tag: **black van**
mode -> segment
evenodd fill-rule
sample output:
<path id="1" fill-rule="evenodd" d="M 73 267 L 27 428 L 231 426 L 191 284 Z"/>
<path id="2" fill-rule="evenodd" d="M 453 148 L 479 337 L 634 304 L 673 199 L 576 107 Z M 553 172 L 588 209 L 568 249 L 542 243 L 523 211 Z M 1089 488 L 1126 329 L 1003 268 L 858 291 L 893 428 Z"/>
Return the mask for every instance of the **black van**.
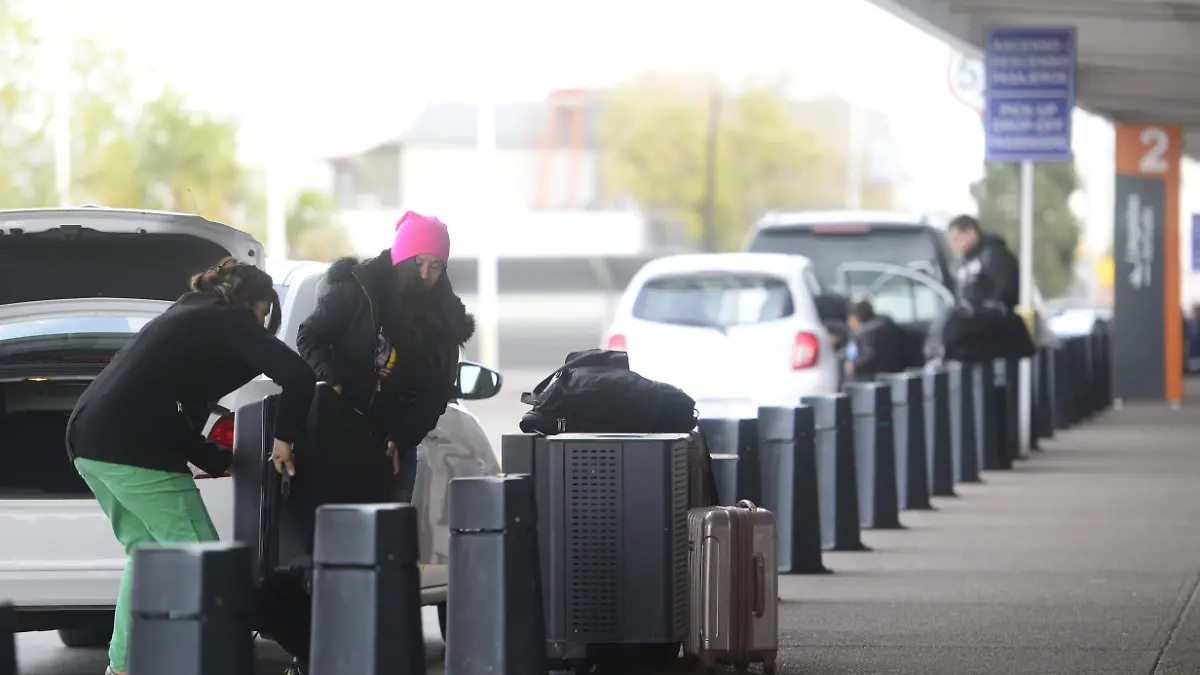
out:
<path id="1" fill-rule="evenodd" d="M 827 211 L 828 212 L 770 213 L 757 223 L 747 242 L 746 251 L 793 254 L 808 257 L 818 280 L 825 288 L 834 289 L 851 300 L 870 299 L 877 312 L 888 315 L 904 329 L 908 336 L 905 347 L 908 365 L 919 366 L 925 362 L 925 342 L 931 325 L 955 302 L 958 253 L 951 247 L 945 232 L 914 216 L 889 212 Z"/>
<path id="2" fill-rule="evenodd" d="M 901 213 L 860 211 L 809 212 L 769 214 L 757 223 L 748 240 L 746 251 L 784 253 L 802 255 L 812 260 L 814 271 L 822 284 L 832 287 L 840 286 L 844 281 L 838 278 L 838 267 L 855 261 L 894 264 L 926 273 L 954 293 L 958 255 L 950 245 L 945 232 L 931 225 L 922 218 Z"/>

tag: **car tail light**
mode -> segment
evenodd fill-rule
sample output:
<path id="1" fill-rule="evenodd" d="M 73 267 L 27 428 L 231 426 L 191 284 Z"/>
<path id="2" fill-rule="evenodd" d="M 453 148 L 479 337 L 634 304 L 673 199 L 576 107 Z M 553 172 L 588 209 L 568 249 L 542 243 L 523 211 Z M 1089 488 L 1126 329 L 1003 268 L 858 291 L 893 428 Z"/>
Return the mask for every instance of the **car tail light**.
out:
<path id="1" fill-rule="evenodd" d="M 871 227 L 869 224 L 855 223 L 846 223 L 842 224 L 827 224 L 815 225 L 811 229 L 814 234 L 865 234 L 871 232 Z"/>
<path id="2" fill-rule="evenodd" d="M 609 337 L 607 341 L 606 349 L 610 351 L 627 351 L 627 341 L 625 336 L 620 334 L 614 334 Z"/>
<path id="3" fill-rule="evenodd" d="M 806 332 L 797 333 L 794 343 L 792 355 L 792 366 L 793 370 L 799 370 L 809 368 L 815 365 L 817 361 L 819 353 L 819 340 L 814 334 Z"/>
<path id="4" fill-rule="evenodd" d="M 218 445 L 228 448 L 232 448 L 234 440 L 234 418 L 232 414 L 222 416 L 215 422 L 208 435 L 208 440 Z"/>
<path id="5" fill-rule="evenodd" d="M 232 414 L 222 416 L 215 422 L 208 435 L 207 440 L 223 447 L 232 448 L 234 441 L 234 416 Z M 226 477 L 231 475 L 227 473 L 220 475 L 213 475 L 205 473 L 201 473 L 195 476 L 196 479 L 202 479 Z"/>

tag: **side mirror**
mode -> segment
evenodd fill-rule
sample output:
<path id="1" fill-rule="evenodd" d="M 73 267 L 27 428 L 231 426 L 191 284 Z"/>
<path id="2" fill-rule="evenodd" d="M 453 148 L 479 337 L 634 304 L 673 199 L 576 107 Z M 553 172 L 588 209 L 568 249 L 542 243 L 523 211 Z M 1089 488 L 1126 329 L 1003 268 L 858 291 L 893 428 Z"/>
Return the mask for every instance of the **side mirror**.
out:
<path id="1" fill-rule="evenodd" d="M 482 400 L 491 398 L 498 394 L 502 387 L 502 376 L 497 372 L 479 364 L 468 361 L 462 361 L 459 365 L 456 387 L 459 400 Z"/>

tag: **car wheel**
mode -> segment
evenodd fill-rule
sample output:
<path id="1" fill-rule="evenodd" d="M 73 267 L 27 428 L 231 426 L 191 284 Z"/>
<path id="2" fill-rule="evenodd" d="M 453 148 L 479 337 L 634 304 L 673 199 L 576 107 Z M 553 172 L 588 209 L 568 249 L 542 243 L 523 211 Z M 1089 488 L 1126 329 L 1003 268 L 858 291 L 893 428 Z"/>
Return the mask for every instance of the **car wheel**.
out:
<path id="1" fill-rule="evenodd" d="M 79 628 L 77 629 L 58 629 L 58 634 L 63 645 L 69 648 L 94 649 L 108 647 L 110 640 L 112 628 Z"/>
<path id="2" fill-rule="evenodd" d="M 444 642 L 447 634 L 447 625 L 448 607 L 446 602 L 441 602 L 436 605 L 438 617 L 438 621 L 441 635 Z"/>

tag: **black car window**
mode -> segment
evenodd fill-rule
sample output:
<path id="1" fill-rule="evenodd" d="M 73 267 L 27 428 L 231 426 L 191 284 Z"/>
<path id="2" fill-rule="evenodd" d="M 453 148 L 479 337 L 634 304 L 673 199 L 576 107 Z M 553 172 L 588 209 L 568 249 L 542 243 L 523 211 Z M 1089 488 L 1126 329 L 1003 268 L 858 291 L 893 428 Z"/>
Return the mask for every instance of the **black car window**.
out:
<path id="1" fill-rule="evenodd" d="M 763 274 L 714 272 L 663 276 L 647 281 L 639 292 L 633 308 L 633 316 L 641 320 L 667 324 L 723 327 L 760 323 L 787 318 L 794 313 L 793 298 L 785 281 L 778 277 Z"/>

